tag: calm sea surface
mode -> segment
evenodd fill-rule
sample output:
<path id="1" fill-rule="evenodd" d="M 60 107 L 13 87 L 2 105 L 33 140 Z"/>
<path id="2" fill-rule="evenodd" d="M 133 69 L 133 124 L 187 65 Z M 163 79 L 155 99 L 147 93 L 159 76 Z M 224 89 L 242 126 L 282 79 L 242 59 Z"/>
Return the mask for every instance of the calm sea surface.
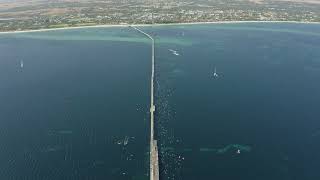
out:
<path id="1" fill-rule="evenodd" d="M 89 38 L 86 40 L 73 38 L 69 33 L 82 36 L 83 31 L 57 31 L 57 32 L 31 33 L 32 37 L 19 37 L 23 34 L 1 37 L 0 46 L 0 143 L 0 180 L 63 180 L 140 179 L 145 179 L 147 171 L 148 135 L 147 107 L 149 106 L 149 68 L 150 64 L 148 52 L 150 48 L 144 44 L 135 42 L 100 41 L 89 39 L 91 35 L 83 34 L 83 38 Z M 110 33 L 119 31 L 119 35 L 126 33 L 119 29 L 102 29 Z M 38 35 L 53 37 L 54 39 L 34 37 Z M 54 36 L 66 36 L 68 38 L 56 40 Z"/>
<path id="2" fill-rule="evenodd" d="M 205 179 L 234 180 L 320 180 L 320 25 L 311 24 L 267 23 L 238 24 L 188 25 L 171 26 L 143 27 L 145 31 L 153 34 L 156 39 L 156 131 L 159 142 L 161 180 L 200 180 Z M 0 179 L 27 180 L 88 180 L 143 180 L 148 179 L 148 161 L 149 111 L 151 59 L 150 41 L 131 28 L 86 28 L 43 32 L 0 35 Z"/>

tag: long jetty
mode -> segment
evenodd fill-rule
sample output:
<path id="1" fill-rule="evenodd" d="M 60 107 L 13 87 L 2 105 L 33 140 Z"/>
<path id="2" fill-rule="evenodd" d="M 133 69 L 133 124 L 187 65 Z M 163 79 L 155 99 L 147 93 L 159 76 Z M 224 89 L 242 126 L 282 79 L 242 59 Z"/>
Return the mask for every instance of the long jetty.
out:
<path id="1" fill-rule="evenodd" d="M 151 81 L 151 97 L 150 112 L 151 116 L 150 127 L 151 131 L 150 129 L 150 180 L 159 180 L 159 167 L 158 150 L 157 141 L 154 137 L 154 114 L 155 110 L 154 99 L 154 77 L 155 57 L 155 41 L 153 37 L 152 36 L 136 27 L 130 26 L 142 34 L 149 38 L 152 42 L 152 62 Z"/>

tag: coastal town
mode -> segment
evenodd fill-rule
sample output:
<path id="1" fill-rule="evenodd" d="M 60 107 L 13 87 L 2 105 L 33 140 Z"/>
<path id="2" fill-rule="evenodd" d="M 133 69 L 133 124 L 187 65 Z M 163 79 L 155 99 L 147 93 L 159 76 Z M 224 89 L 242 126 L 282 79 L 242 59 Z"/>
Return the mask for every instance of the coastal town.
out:
<path id="1" fill-rule="evenodd" d="M 174 23 L 207 22 L 236 21 L 287 21 L 310 22 L 320 22 L 320 1 L 308 0 L 275 0 L 271 1 L 267 0 L 198 0 L 196 1 L 188 0 L 109 0 L 109 1 L 95 0 L 86 1 L 82 0 L 62 0 L 58 1 L 44 0 L 30 1 L 32 0 L 24 0 L 20 1 L 0 1 L 0 31 L 15 31 L 41 29 L 98 25 L 133 24 L 148 24 L 157 23 L 161 24 Z"/>

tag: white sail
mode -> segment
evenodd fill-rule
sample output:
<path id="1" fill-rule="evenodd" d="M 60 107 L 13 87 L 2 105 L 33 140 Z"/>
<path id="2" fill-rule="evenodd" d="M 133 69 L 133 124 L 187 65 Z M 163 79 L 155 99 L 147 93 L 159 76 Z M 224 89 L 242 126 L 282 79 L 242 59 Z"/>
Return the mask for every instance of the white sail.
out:
<path id="1" fill-rule="evenodd" d="M 216 72 L 216 68 L 215 66 L 213 76 L 216 77 L 218 77 L 217 70 Z"/>

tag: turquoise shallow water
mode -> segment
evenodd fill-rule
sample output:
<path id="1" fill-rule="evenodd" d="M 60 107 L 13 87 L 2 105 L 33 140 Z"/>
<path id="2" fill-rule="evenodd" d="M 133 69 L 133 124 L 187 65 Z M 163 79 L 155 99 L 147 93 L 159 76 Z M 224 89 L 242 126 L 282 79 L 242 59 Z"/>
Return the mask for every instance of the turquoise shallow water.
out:
<path id="1" fill-rule="evenodd" d="M 239 24 L 185 25 L 149 27 L 141 27 L 146 31 L 152 33 L 156 39 L 156 131 L 159 139 L 161 179 L 180 179 L 187 180 L 210 179 L 253 179 L 305 179 L 316 180 L 320 178 L 318 170 L 320 159 L 320 128 L 318 108 L 320 104 L 320 26 L 312 24 L 270 23 L 243 23 Z M 0 179 L 120 179 L 148 179 L 149 84 L 150 66 L 150 42 L 131 28 L 89 28 L 85 29 L 62 30 L 43 32 L 0 35 L 0 143 Z M 213 76 L 215 67 L 219 77 Z"/>

